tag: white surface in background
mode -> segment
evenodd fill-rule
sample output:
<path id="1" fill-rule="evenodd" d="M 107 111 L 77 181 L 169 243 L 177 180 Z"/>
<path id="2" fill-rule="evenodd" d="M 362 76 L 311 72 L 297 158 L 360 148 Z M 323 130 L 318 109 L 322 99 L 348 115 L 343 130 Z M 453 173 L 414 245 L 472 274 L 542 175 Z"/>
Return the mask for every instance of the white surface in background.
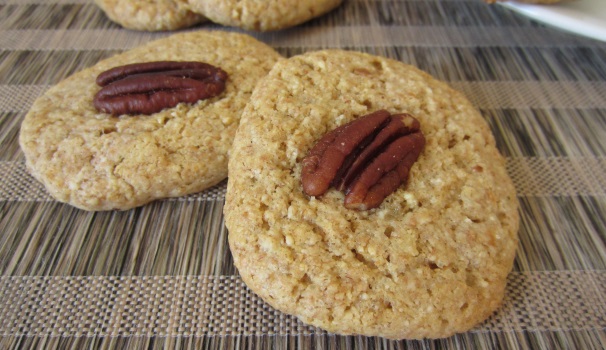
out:
<path id="1" fill-rule="evenodd" d="M 606 0 L 573 0 L 551 5 L 539 5 L 525 4 L 512 2 L 500 3 L 503 6 L 541 22 L 581 35 L 603 41 L 606 41 Z"/>

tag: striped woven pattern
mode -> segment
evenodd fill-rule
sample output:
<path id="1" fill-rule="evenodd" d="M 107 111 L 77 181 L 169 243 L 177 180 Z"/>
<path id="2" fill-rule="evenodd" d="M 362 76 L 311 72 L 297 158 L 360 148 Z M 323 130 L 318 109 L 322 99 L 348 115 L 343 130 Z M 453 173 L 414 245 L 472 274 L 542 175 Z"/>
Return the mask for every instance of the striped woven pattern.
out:
<path id="1" fill-rule="evenodd" d="M 0 348 L 69 348 L 342 349 L 606 349 L 606 43 L 573 35 L 529 20 L 498 5 L 486 5 L 480 0 L 347 0 L 333 12 L 291 29 L 269 33 L 249 33 L 288 57 L 312 50 L 338 48 L 361 51 L 392 58 L 418 67 L 464 93 L 488 121 L 517 190 L 521 206 L 520 245 L 502 308 L 472 331 L 445 339 L 389 341 L 381 338 L 332 335 L 271 308 L 244 285 L 232 263 L 222 216 L 227 181 L 203 192 L 159 201 L 129 211 L 85 212 L 54 200 L 27 171 L 18 143 L 19 125 L 36 98 L 64 78 L 107 57 L 169 34 L 128 31 L 111 22 L 91 0 L 0 0 Z M 187 30 L 240 30 L 208 23 Z"/>
<path id="2" fill-rule="evenodd" d="M 320 329 L 305 325 L 293 317 L 274 310 L 248 289 L 237 276 L 200 276 L 80 277 L 52 277 L 0 278 L 3 285 L 1 291 L 7 305 L 0 314 L 4 335 L 91 336 L 171 336 L 298 335 L 327 334 Z M 566 271 L 567 272 L 513 273 L 508 280 L 507 297 L 502 308 L 495 315 L 470 332 L 537 331 L 557 328 L 575 330 L 591 329 L 593 325 L 604 328 L 606 324 L 603 294 L 606 281 L 606 273 L 592 271 L 588 272 Z"/>

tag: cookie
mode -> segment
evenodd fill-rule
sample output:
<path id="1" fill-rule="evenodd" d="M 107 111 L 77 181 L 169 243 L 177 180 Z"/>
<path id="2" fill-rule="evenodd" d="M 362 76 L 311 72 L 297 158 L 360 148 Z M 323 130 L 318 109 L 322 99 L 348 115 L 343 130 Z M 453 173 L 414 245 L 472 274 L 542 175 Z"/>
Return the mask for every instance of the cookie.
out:
<path id="1" fill-rule="evenodd" d="M 255 31 L 269 31 L 282 29 L 294 26 L 324 14 L 338 6 L 343 0 L 188 0 L 192 11 L 202 14 L 214 22 L 228 26 L 233 26 Z"/>
<path id="2" fill-rule="evenodd" d="M 152 31 L 175 30 L 192 26 L 205 20 L 203 16 L 193 12 L 188 9 L 184 0 L 95 0 L 95 2 L 105 13 L 111 20 L 128 29 L 147 31 Z"/>
<path id="3" fill-rule="evenodd" d="M 303 321 L 331 332 L 393 338 L 438 338 L 469 330 L 494 312 L 502 302 L 508 273 L 512 269 L 517 243 L 518 218 L 516 193 L 487 123 L 464 96 L 419 70 L 403 63 L 362 53 L 334 50 L 304 54 L 279 62 L 257 86 L 243 114 L 229 161 L 229 175 L 224 212 L 234 262 L 245 283 L 270 305 Z M 408 181 L 385 198 L 377 208 L 367 210 L 347 209 L 344 204 L 346 195 L 332 187 L 320 196 L 308 196 L 303 191 L 301 180 L 304 159 L 320 138 L 338 127 L 380 109 L 393 114 L 408 113 L 418 121 L 425 140 L 424 148 L 410 169 Z"/>
<path id="4" fill-rule="evenodd" d="M 25 155 L 27 168 L 47 189 L 57 199 L 83 209 L 92 210 L 127 209 L 138 206 L 159 198 L 180 196 L 200 191 L 216 184 L 226 177 L 228 152 L 237 128 L 241 113 L 257 81 L 264 76 L 281 56 L 270 47 L 246 35 L 216 31 L 202 31 L 179 34 L 155 41 L 102 61 L 60 82 L 35 101 L 21 125 L 20 144 Z M 125 115 L 115 116 L 99 112 L 93 105 L 94 96 L 101 88 L 94 82 L 100 73 L 114 67 L 134 63 L 164 60 L 173 61 L 201 61 L 223 69 L 228 75 L 224 90 L 220 95 L 191 104 L 183 103 L 150 115 Z"/>

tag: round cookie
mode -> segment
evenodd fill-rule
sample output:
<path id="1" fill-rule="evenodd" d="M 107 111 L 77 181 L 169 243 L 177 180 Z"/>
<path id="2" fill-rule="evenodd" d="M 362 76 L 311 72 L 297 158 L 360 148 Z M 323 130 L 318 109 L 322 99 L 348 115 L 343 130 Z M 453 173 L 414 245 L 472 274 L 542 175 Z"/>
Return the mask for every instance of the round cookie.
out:
<path id="1" fill-rule="evenodd" d="M 201 31 L 175 35 L 155 41 L 102 61 L 62 81 L 36 100 L 21 125 L 20 144 L 25 154 L 27 167 L 56 199 L 86 210 L 128 209 L 159 198 L 179 196 L 200 191 L 223 180 L 227 174 L 227 156 L 243 109 L 257 81 L 264 76 L 281 56 L 270 47 L 247 35 L 215 31 Z M 229 74 L 225 89 L 219 96 L 189 104 L 183 103 L 150 115 L 123 115 L 116 117 L 97 111 L 93 105 L 93 97 L 100 88 L 94 83 L 98 74 L 110 68 L 127 64 L 162 60 L 185 61 L 202 61 L 221 68 Z"/>
<path id="2" fill-rule="evenodd" d="M 205 20 L 203 16 L 189 10 L 186 5 L 186 0 L 95 0 L 95 2 L 105 13 L 111 20 L 128 29 L 147 31 L 152 31 L 175 30 L 192 26 Z"/>
<path id="3" fill-rule="evenodd" d="M 294 26 L 326 13 L 339 5 L 343 0 L 187 0 L 193 12 L 201 13 L 212 21 L 227 26 L 233 26 L 255 31 L 269 31 L 282 29 Z"/>
<path id="4" fill-rule="evenodd" d="M 341 334 L 358 334 L 398 339 L 443 337 L 468 330 L 489 316 L 502 302 L 508 274 L 512 267 L 517 243 L 518 218 L 516 193 L 487 123 L 462 95 L 417 69 L 399 62 L 362 53 L 328 50 L 301 55 L 279 62 L 257 86 L 245 110 L 231 151 L 225 210 L 225 223 L 229 230 L 229 242 L 234 262 L 246 284 L 273 307 L 298 317 L 304 322 Z M 340 125 L 380 109 L 395 113 L 409 113 L 418 119 L 426 141 L 425 147 L 412 168 L 408 182 L 386 198 L 378 208 L 366 211 L 347 210 L 343 205 L 344 195 L 333 188 L 320 197 L 308 197 L 303 193 L 301 182 L 302 160 L 319 138 Z"/>

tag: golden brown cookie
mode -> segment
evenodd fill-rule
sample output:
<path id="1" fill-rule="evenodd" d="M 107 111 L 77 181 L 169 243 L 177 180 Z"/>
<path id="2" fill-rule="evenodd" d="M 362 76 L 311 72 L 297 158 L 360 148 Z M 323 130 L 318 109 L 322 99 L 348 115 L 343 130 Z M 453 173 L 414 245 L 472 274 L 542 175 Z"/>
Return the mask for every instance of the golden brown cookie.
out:
<path id="1" fill-rule="evenodd" d="M 189 10 L 186 5 L 186 0 L 95 0 L 95 2 L 105 13 L 111 20 L 128 29 L 150 31 L 175 30 L 192 26 L 205 20 L 203 16 Z"/>
<path id="2" fill-rule="evenodd" d="M 246 284 L 273 307 L 298 317 L 304 322 L 341 334 L 360 334 L 398 339 L 405 338 L 445 337 L 468 330 L 487 318 L 502 303 L 508 274 L 512 267 L 517 243 L 518 218 L 516 193 L 488 125 L 476 109 L 459 93 L 415 68 L 393 60 L 356 52 L 330 50 L 304 54 L 279 62 L 257 86 L 245 110 L 231 151 L 225 215 L 234 262 Z M 301 185 L 302 161 L 316 142 L 331 130 L 382 108 L 392 113 L 408 113 L 417 119 L 426 142 L 418 159 L 412 166 L 407 184 L 401 186 L 373 210 L 355 210 L 344 208 L 344 193 L 334 188 L 319 196 L 306 196 Z"/>
<path id="3" fill-rule="evenodd" d="M 229 26 L 233 26 L 255 31 L 271 31 L 291 27 L 324 14 L 338 6 L 343 0 L 187 0 L 192 10 L 205 16 L 214 22 Z"/>
<path id="4" fill-rule="evenodd" d="M 272 48 L 247 35 L 215 31 L 201 31 L 175 35 L 155 41 L 105 60 L 62 81 L 36 100 L 21 126 L 20 145 L 25 154 L 28 169 L 56 199 L 88 210 L 129 209 L 159 198 L 179 196 L 200 191 L 223 180 L 227 174 L 227 156 L 243 110 L 257 81 L 265 75 L 280 57 Z M 201 61 L 223 69 L 228 75 L 224 90 L 220 95 L 193 103 L 182 103 L 149 115 L 138 114 L 114 116 L 100 112 L 93 107 L 93 96 L 101 89 L 94 81 L 100 73 L 114 67 L 133 63 L 163 61 Z"/>

